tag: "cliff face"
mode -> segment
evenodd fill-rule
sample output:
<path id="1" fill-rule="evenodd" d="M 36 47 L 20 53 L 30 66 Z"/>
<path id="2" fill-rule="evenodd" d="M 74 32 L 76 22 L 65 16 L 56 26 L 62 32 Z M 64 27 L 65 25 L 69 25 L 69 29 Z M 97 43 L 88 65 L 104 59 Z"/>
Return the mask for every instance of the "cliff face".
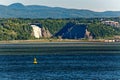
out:
<path id="1" fill-rule="evenodd" d="M 35 25 L 31 25 L 31 26 L 33 29 L 33 34 L 35 38 L 39 38 L 42 37 L 42 33 L 41 28 Z"/>
<path id="2" fill-rule="evenodd" d="M 40 30 L 42 30 L 42 35 L 44 38 L 48 38 L 52 36 L 52 34 L 48 31 L 50 30 L 46 29 L 44 27 Z"/>
<path id="3" fill-rule="evenodd" d="M 33 29 L 33 36 L 36 38 L 49 38 L 53 35 L 48 31 L 50 30 L 43 28 L 45 27 L 40 27 L 36 25 L 31 25 L 31 26 Z"/>
<path id="4" fill-rule="evenodd" d="M 93 39 L 93 37 L 90 32 L 86 29 L 85 37 L 88 39 Z"/>
<path id="5" fill-rule="evenodd" d="M 89 35 L 87 31 L 87 25 L 78 23 L 79 24 L 73 23 L 69 22 L 71 23 L 67 23 L 66 26 L 63 27 L 59 32 L 55 34 L 56 37 L 60 37 L 59 36 L 65 39 L 78 39 L 85 38 L 87 32 L 87 37 L 89 37 Z"/>
<path id="6" fill-rule="evenodd" d="M 54 35 L 56 37 L 60 37 L 64 39 L 77 39 L 86 38 L 91 39 L 91 37 L 90 33 L 87 29 L 87 25 L 78 23 L 76 24 L 77 23 L 73 23 L 69 22 L 71 23 L 67 23 L 59 32 Z M 31 25 L 33 29 L 33 36 L 36 38 L 49 38 L 53 35 L 48 31 L 50 30 L 43 28 L 45 27 L 41 27 L 41 25 Z"/>

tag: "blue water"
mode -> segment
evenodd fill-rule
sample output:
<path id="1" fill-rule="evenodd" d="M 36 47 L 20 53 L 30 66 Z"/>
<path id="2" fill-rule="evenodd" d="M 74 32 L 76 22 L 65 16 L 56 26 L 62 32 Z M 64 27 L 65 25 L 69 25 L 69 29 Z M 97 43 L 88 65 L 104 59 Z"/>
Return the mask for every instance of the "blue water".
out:
<path id="1" fill-rule="evenodd" d="M 61 43 L 63 44 L 54 43 L 48 44 L 50 43 L 45 43 L 43 44 L 17 44 L 11 45 L 6 44 L 0 45 L 0 80 L 120 80 L 120 47 L 119 45 L 120 43 L 110 43 L 108 44 L 104 43 L 100 44 L 102 43 L 72 43 L 74 44 L 68 43 Z M 38 64 L 33 64 L 33 60 L 35 56 L 36 57 L 38 62 Z"/>

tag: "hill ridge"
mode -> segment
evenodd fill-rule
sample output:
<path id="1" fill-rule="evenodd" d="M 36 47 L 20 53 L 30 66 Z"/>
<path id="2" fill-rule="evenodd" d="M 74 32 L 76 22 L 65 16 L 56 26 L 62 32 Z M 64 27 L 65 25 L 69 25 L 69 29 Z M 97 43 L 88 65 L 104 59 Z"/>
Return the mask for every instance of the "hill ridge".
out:
<path id="1" fill-rule="evenodd" d="M 14 3 L 12 4 L 7 6 L 1 5 L 0 6 L 0 18 L 87 18 L 102 17 L 119 17 L 120 15 L 120 11 L 113 11 L 97 12 L 89 10 L 81 9 L 70 9 L 59 7 L 52 7 L 37 5 L 24 5 L 20 3 Z"/>

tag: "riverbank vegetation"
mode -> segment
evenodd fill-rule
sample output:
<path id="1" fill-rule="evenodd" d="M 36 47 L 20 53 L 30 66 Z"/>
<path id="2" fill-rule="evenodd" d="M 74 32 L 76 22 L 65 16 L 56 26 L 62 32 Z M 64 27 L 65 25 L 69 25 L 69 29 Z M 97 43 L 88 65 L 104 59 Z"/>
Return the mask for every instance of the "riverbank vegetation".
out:
<path id="1" fill-rule="evenodd" d="M 102 24 L 103 19 L 105 21 L 107 21 L 108 20 L 120 22 L 120 18 L 72 18 L 74 19 L 69 18 L 65 19 L 50 19 L 52 18 L 44 19 L 33 19 L 25 18 L 27 19 L 19 18 L 1 18 L 0 21 L 0 40 L 24 40 L 35 39 L 33 35 L 32 34 L 33 31 L 31 26 L 29 25 L 33 23 L 37 23 L 41 24 L 41 26 L 46 28 L 53 34 L 53 38 L 54 38 L 54 34 L 58 32 L 61 29 L 69 22 L 73 22 L 77 24 L 82 23 L 87 25 L 87 28 L 90 33 L 93 37 L 93 39 L 103 39 L 109 37 L 113 37 L 115 35 L 120 35 L 120 27 L 118 27 Z"/>

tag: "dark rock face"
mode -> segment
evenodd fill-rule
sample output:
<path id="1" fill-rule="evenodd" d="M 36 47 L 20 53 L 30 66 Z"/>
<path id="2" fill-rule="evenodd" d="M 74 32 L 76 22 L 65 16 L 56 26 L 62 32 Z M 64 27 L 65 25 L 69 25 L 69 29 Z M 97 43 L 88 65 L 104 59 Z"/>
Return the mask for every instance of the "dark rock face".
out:
<path id="1" fill-rule="evenodd" d="M 73 23 L 69 22 L 71 23 L 66 24 L 66 26 L 62 28 L 59 32 L 55 34 L 56 37 L 60 37 L 59 36 L 64 39 L 80 39 L 85 37 L 86 33 L 87 26 L 85 24 L 81 24 L 77 23 L 79 24 Z"/>

